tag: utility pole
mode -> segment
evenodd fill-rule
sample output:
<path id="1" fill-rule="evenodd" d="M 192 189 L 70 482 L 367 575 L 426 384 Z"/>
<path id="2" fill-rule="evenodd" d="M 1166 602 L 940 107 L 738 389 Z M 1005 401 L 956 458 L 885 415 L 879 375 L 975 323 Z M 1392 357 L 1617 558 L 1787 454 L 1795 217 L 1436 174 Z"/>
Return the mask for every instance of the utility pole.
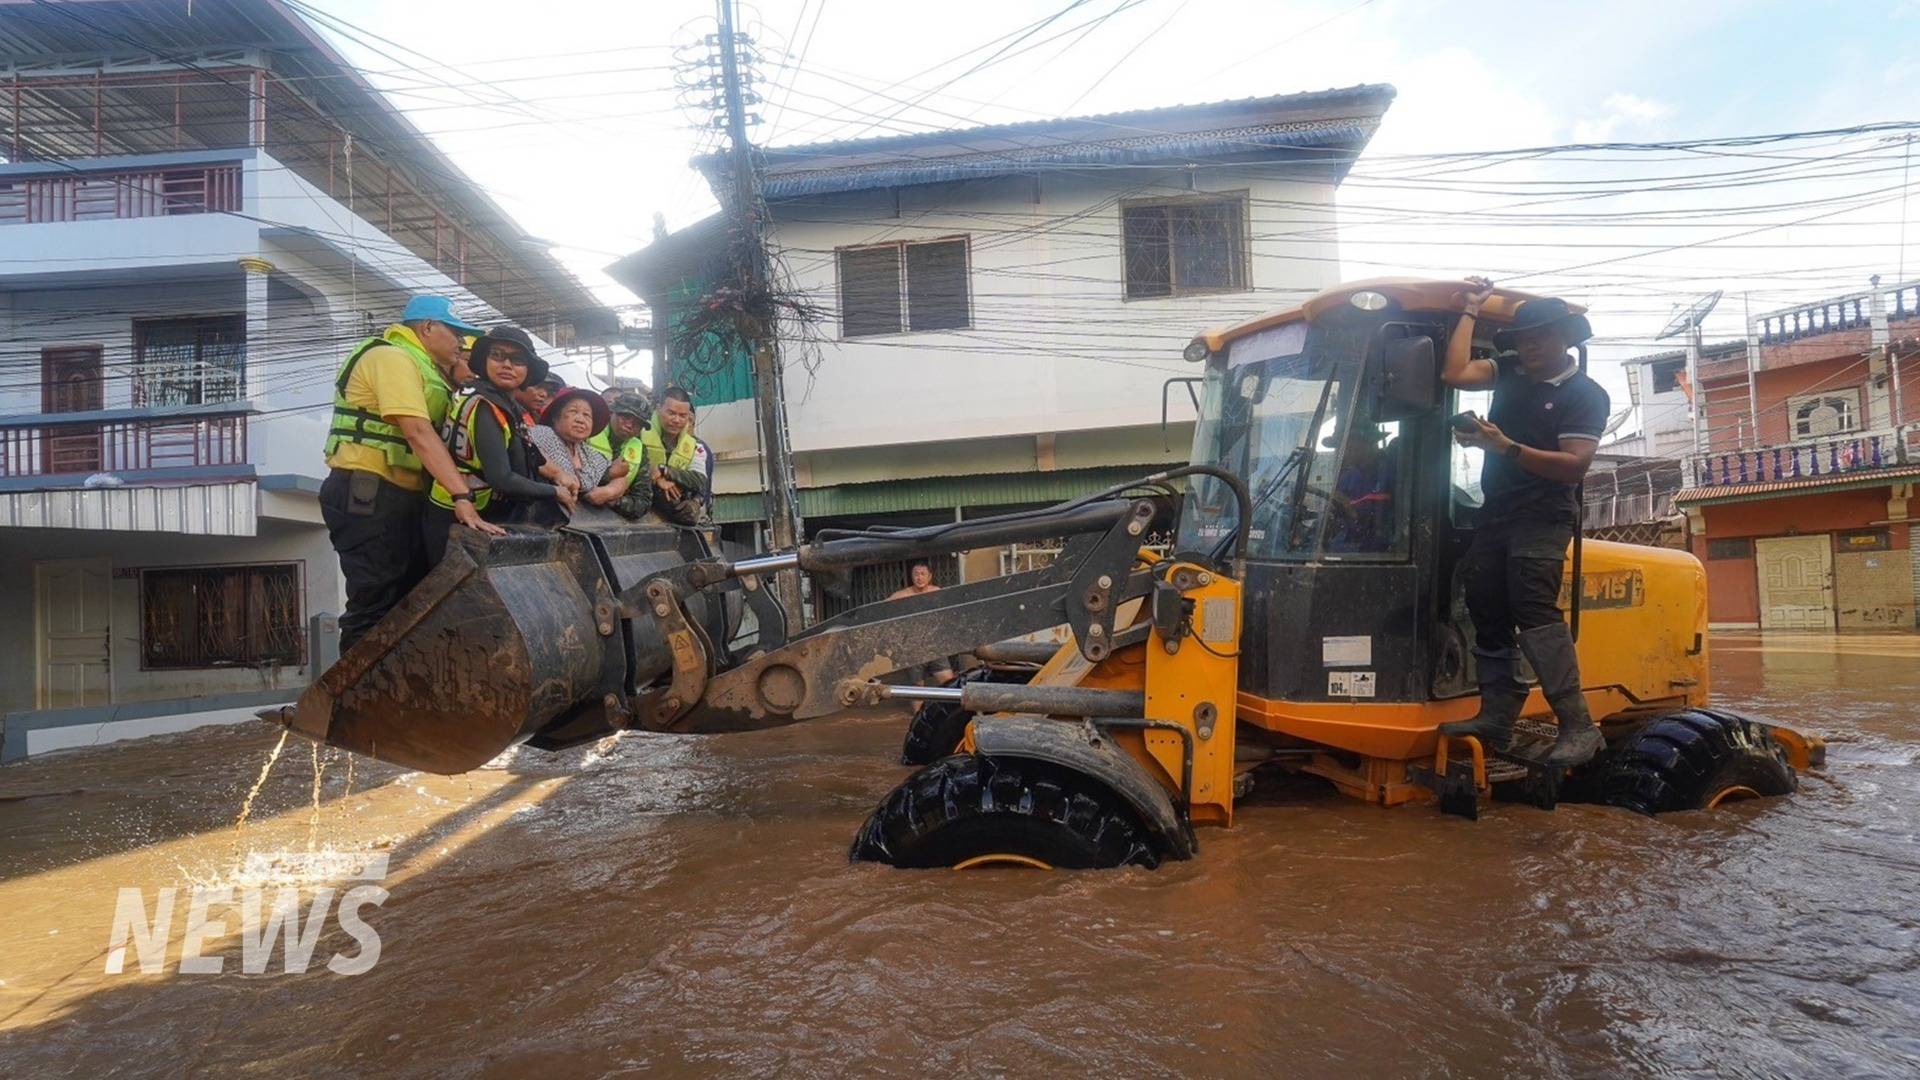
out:
<path id="1" fill-rule="evenodd" d="M 764 322 L 746 329 L 752 352 L 756 412 L 762 447 L 764 506 L 772 548 L 789 549 L 799 542 L 800 522 L 795 503 L 784 397 L 777 347 L 777 326 Z M 769 286 L 769 264 L 762 227 L 758 181 L 747 136 L 734 19 L 737 0 L 718 0 L 719 48 L 732 163 L 734 225 L 740 234 L 747 294 L 764 296 Z M 792 626 L 804 625 L 798 570 L 774 572 L 771 585 Z"/>

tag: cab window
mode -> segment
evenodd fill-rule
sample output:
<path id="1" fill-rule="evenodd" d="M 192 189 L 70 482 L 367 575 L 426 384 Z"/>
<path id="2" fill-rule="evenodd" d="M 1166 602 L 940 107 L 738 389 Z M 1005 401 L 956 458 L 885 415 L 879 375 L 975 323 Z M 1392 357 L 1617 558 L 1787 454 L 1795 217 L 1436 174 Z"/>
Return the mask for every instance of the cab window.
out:
<path id="1" fill-rule="evenodd" d="M 1477 447 L 1465 447 L 1450 438 L 1450 516 L 1455 526 L 1470 527 L 1485 499 L 1480 483 L 1485 451 Z M 1492 389 L 1455 390 L 1450 415 L 1469 410 L 1483 418 L 1488 415 L 1492 398 Z"/>

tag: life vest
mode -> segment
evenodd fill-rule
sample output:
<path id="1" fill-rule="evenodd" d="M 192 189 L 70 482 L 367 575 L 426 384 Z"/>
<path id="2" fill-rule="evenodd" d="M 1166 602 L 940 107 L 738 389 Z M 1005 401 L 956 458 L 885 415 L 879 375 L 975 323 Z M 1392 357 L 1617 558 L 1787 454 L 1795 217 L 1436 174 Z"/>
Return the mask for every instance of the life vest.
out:
<path id="1" fill-rule="evenodd" d="M 485 479 L 477 449 L 475 426 L 482 416 L 489 415 L 500 425 L 509 452 L 510 464 L 518 471 L 524 471 L 524 444 L 510 408 L 502 405 L 485 387 L 473 386 L 462 390 L 456 395 L 440 428 L 440 434 L 457 469 L 462 473 L 473 496 L 475 510 L 486 510 L 494 494 Z M 435 479 L 430 488 L 429 497 L 434 504 L 450 510 L 453 505 L 452 495 L 439 481 Z"/>
<path id="2" fill-rule="evenodd" d="M 657 414 L 638 436 L 641 440 L 644 453 L 643 462 L 648 467 L 660 465 L 678 469 L 691 469 L 698 444 L 692 433 L 691 426 L 681 434 L 670 454 L 664 446 L 664 436 Z"/>
<path id="3" fill-rule="evenodd" d="M 355 366 L 370 349 L 379 346 L 396 347 L 412 359 L 421 376 L 430 423 L 438 425 L 445 419 L 452 393 L 444 377 L 429 355 L 404 325 L 393 325 L 381 335 L 361 341 L 343 362 L 336 376 L 332 418 L 324 453 L 330 457 L 341 443 L 350 442 L 366 445 L 382 451 L 391 467 L 421 472 L 424 467 L 400 430 L 377 413 L 352 404 L 346 397 L 346 390 Z"/>

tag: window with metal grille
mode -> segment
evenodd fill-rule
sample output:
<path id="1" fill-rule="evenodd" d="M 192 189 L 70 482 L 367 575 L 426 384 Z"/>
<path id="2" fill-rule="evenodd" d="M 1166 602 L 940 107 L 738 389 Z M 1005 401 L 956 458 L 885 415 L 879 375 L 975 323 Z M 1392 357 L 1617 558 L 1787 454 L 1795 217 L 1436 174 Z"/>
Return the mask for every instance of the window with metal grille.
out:
<path id="1" fill-rule="evenodd" d="M 145 570 L 141 575 L 142 661 L 143 668 L 203 668 L 232 665 L 299 664 L 305 661 L 300 568 L 297 563 L 240 566 L 190 567 Z"/>
<path id="2" fill-rule="evenodd" d="M 968 238 L 962 237 L 920 242 L 908 242 L 840 249 L 837 253 L 839 275 L 842 331 L 844 337 L 965 328 L 971 326 Z"/>
<path id="3" fill-rule="evenodd" d="M 1126 297 L 1132 300 L 1249 289 L 1248 268 L 1249 251 L 1244 195 L 1203 196 L 1123 203 L 1121 208 Z"/>
<path id="4" fill-rule="evenodd" d="M 1859 388 L 1855 387 L 1821 394 L 1790 398 L 1789 410 L 1795 438 L 1818 438 L 1859 430 Z"/>
<path id="5" fill-rule="evenodd" d="M 245 321 L 242 315 L 136 320 L 133 325 L 134 362 L 132 400 L 135 406 L 191 405 L 235 401 L 243 395 L 246 348 Z"/>

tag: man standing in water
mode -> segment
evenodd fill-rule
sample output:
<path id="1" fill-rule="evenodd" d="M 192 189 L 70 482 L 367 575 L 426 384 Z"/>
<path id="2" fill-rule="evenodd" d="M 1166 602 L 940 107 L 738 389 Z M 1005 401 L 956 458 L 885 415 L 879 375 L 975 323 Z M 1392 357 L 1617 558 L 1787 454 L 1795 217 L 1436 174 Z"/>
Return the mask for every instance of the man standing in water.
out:
<path id="1" fill-rule="evenodd" d="M 940 590 L 940 586 L 934 583 L 932 567 L 928 562 L 917 560 L 910 564 L 908 585 L 890 594 L 887 600 L 892 600 L 932 593 Z M 919 669 L 919 674 L 926 685 L 944 685 L 952 682 L 955 676 L 952 661 L 944 656 L 928 662 Z"/>
<path id="2" fill-rule="evenodd" d="M 1473 622 L 1481 706 L 1475 717 L 1439 726 L 1449 736 L 1474 735 L 1495 749 L 1507 747 L 1527 692 L 1516 671 L 1521 652 L 1530 662 L 1560 726 L 1545 765 L 1568 768 L 1591 760 L 1605 744 L 1585 704 L 1573 638 L 1558 606 L 1565 556 L 1579 522 L 1578 486 L 1590 466 L 1609 415 L 1610 398 L 1568 351 L 1592 336 L 1589 321 L 1558 298 L 1523 301 L 1511 325 L 1494 336 L 1498 358 L 1471 357 L 1477 313 L 1494 288 L 1485 278 L 1473 278 L 1465 309 L 1452 332 L 1442 372 L 1442 380 L 1457 389 L 1494 389 L 1488 418 L 1472 417 L 1470 430 L 1455 430 L 1458 442 L 1485 451 L 1481 482 L 1485 499 L 1465 561 L 1467 606 Z"/>

